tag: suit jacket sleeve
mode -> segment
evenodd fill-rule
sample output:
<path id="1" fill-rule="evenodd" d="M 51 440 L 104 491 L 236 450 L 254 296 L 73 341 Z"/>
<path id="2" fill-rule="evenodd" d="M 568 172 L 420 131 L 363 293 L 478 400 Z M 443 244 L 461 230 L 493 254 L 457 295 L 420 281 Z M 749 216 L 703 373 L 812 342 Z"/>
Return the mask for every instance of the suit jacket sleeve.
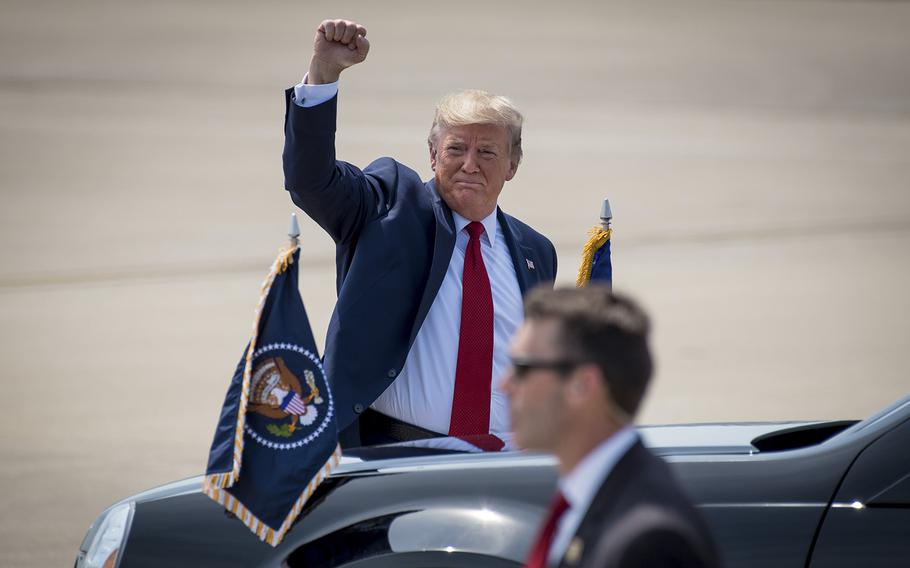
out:
<path id="1" fill-rule="evenodd" d="M 293 88 L 285 92 L 286 111 L 283 162 L 286 189 L 291 193 L 293 201 L 325 230 L 337 244 L 353 244 L 363 227 L 370 221 L 384 214 L 391 208 L 396 186 L 396 163 L 390 159 L 379 160 L 367 168 L 367 174 L 354 165 L 335 159 L 335 139 L 337 96 L 322 104 L 309 108 L 301 108 L 292 100 Z"/>

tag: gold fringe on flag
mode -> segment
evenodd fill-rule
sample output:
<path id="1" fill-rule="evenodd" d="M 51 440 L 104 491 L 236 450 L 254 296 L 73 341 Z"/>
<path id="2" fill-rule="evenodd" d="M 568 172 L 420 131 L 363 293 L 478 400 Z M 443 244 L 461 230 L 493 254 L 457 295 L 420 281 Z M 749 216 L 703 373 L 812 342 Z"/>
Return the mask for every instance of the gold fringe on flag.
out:
<path id="1" fill-rule="evenodd" d="M 274 547 L 280 543 L 303 508 L 316 489 L 340 462 L 342 451 L 339 444 L 323 468 L 318 471 L 298 498 L 278 530 L 271 529 L 224 489 L 231 486 L 226 487 L 217 485 L 220 479 L 228 474 L 218 474 L 206 476 L 203 486 L 203 492 L 233 514 L 263 541 Z"/>
<path id="2" fill-rule="evenodd" d="M 612 230 L 602 228 L 601 226 L 595 226 L 589 232 L 589 238 L 583 248 L 582 256 L 582 260 L 580 265 L 576 282 L 576 287 L 583 287 L 589 283 L 591 275 L 594 257 L 595 253 L 611 238 Z"/>

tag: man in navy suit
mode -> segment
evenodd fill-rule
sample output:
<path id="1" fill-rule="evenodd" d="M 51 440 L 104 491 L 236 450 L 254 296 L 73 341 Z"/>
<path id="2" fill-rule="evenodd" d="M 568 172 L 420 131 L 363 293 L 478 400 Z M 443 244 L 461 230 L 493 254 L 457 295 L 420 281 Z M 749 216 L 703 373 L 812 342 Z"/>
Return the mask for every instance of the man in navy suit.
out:
<path id="1" fill-rule="evenodd" d="M 325 352 L 326 371 L 333 389 L 343 444 L 371 443 L 443 434 L 488 440 L 490 433 L 508 431 L 508 404 L 495 379 L 507 368 L 507 342 L 523 319 L 522 296 L 538 283 L 552 283 L 556 273 L 556 255 L 552 242 L 498 208 L 497 199 L 505 183 L 514 177 L 521 158 L 521 115 L 508 99 L 480 91 L 466 91 L 446 96 L 438 105 L 428 142 L 434 178 L 425 182 L 414 171 L 391 158 L 380 158 L 363 169 L 335 159 L 334 139 L 339 75 L 344 69 L 364 61 L 370 48 L 364 26 L 346 20 L 325 20 L 317 29 L 309 70 L 302 83 L 287 91 L 284 158 L 285 186 L 295 202 L 336 241 L 338 299 L 328 329 Z"/>
<path id="2" fill-rule="evenodd" d="M 526 299 L 526 317 L 511 346 L 512 368 L 502 381 L 510 400 L 515 440 L 520 447 L 550 452 L 557 456 L 559 473 L 558 490 L 525 568 L 561 567 L 636 568 L 714 568 L 719 564 L 709 530 L 676 481 L 666 463 L 643 447 L 632 421 L 641 402 L 653 369 L 647 341 L 649 318 L 631 299 L 611 292 L 607 286 L 593 284 L 581 289 L 536 290 Z"/>

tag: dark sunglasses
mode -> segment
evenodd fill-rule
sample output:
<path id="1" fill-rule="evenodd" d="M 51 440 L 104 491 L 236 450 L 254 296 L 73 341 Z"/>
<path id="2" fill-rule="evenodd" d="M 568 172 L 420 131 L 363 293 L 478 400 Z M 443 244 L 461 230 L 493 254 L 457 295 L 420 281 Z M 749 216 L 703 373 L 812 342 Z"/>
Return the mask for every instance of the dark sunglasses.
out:
<path id="1" fill-rule="evenodd" d="M 567 360 L 562 360 L 544 361 L 527 358 L 516 358 L 512 357 L 510 360 L 513 370 L 513 374 L 516 379 L 524 379 L 529 372 L 533 370 L 552 370 L 564 375 L 583 363 L 580 362 Z"/>

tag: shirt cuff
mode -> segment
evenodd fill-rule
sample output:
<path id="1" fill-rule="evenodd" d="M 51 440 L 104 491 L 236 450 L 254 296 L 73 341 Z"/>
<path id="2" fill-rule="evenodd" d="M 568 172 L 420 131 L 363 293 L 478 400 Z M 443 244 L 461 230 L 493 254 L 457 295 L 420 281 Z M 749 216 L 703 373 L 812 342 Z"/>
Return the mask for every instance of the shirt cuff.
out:
<path id="1" fill-rule="evenodd" d="M 323 103 L 335 97 L 338 91 L 338 81 L 325 84 L 312 85 L 306 84 L 307 75 L 305 75 L 300 83 L 294 87 L 294 102 L 299 106 L 305 108 L 313 107 Z"/>

